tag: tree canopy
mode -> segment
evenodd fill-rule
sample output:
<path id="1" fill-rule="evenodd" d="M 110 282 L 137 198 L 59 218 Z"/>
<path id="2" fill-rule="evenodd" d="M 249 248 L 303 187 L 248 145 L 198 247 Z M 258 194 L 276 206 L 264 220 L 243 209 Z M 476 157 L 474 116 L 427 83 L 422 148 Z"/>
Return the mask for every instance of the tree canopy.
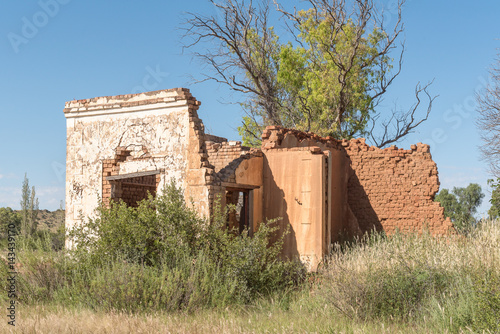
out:
<path id="1" fill-rule="evenodd" d="M 6 236 L 8 231 L 9 227 L 10 224 L 14 224 L 16 231 L 16 232 L 20 229 L 21 217 L 18 212 L 16 212 L 9 207 L 1 207 L 0 210 L 0 233 L 2 236 Z"/>
<path id="2" fill-rule="evenodd" d="M 26 173 L 22 185 L 22 197 L 20 202 L 21 210 L 21 220 L 20 231 L 21 235 L 26 236 L 31 236 L 35 234 L 37 230 L 37 219 L 39 207 L 39 203 L 34 186 L 30 189 L 29 180 Z"/>
<path id="3" fill-rule="evenodd" d="M 492 187 L 490 202 L 491 206 L 489 210 L 488 209 L 488 214 L 491 219 L 496 219 L 500 218 L 500 181 L 498 178 L 496 181 L 492 179 L 488 179 L 488 185 Z"/>
<path id="4" fill-rule="evenodd" d="M 466 232 L 477 222 L 474 216 L 477 212 L 477 208 L 481 205 L 482 199 L 485 197 L 479 184 L 471 183 L 466 188 L 460 187 L 454 187 L 451 194 L 447 189 L 442 189 L 435 198 L 435 201 L 439 201 L 444 209 L 444 215 L 451 219 L 457 229 L 462 232 Z"/>
<path id="5" fill-rule="evenodd" d="M 247 98 L 240 103 L 246 113 L 239 131 L 247 145 L 259 145 L 262 129 L 267 125 L 279 125 L 341 139 L 368 135 L 376 146 L 382 147 L 399 140 L 412 131 L 428 118 L 434 98 L 429 95 L 426 86 L 417 85 L 415 93 L 417 102 L 406 112 L 392 111 L 384 117 L 376 109 L 383 96 L 401 70 L 404 42 L 398 45 L 399 37 L 403 30 L 401 11 L 404 0 L 398 2 L 396 19 L 390 28 L 385 27 L 383 18 L 373 0 L 358 0 L 347 3 L 343 0 L 310 0 L 305 2 L 309 8 L 289 11 L 275 0 L 272 5 L 276 10 L 272 11 L 269 1 L 224 0 L 220 2 L 211 1 L 220 15 L 206 16 L 191 12 L 186 22 L 187 47 L 196 47 L 194 54 L 206 64 L 212 73 L 206 74 L 203 80 L 212 80 L 229 86 L 232 90 L 245 94 Z M 421 101 L 421 94 L 425 94 L 429 101 L 427 110 L 421 118 L 416 113 Z M 287 33 L 277 33 L 281 23 L 286 27 Z M 281 13 L 281 22 L 271 20 Z M 396 61 L 391 55 L 397 51 Z"/>

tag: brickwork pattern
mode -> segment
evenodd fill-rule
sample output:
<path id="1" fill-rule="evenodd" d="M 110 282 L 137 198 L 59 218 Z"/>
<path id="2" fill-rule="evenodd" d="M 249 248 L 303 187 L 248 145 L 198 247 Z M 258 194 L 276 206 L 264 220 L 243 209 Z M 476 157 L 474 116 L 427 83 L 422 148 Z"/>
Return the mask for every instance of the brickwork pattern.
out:
<path id="1" fill-rule="evenodd" d="M 117 147 L 115 158 L 103 160 L 102 177 L 102 200 L 104 205 L 109 206 L 110 200 L 115 199 L 121 199 L 130 206 L 137 207 L 137 202 L 147 197 L 149 193 L 155 196 L 157 187 L 160 183 L 161 178 L 161 174 L 129 178 L 119 181 L 108 181 L 105 177 L 119 175 L 120 167 L 120 163 L 127 161 L 141 160 L 150 158 L 146 148 L 141 148 L 144 154 L 138 158 L 131 157 L 131 151 L 124 147 Z M 112 190 L 113 190 L 112 182 L 114 182 L 120 186 L 120 194 L 113 194 Z"/>
<path id="2" fill-rule="evenodd" d="M 275 126 L 270 126 L 265 129 L 262 136 L 262 147 L 264 154 L 268 150 L 289 150 L 293 147 L 308 147 L 314 152 L 319 153 L 323 150 L 341 150 L 348 156 L 351 170 L 348 182 L 348 203 L 357 221 L 362 232 L 371 231 L 373 228 L 391 233 L 396 230 L 405 231 L 421 231 L 426 227 L 434 235 L 446 234 L 453 231 L 453 226 L 450 220 L 444 218 L 444 210 L 439 203 L 434 202 L 434 197 L 439 189 L 439 183 L 437 167 L 431 156 L 429 145 L 422 144 L 412 145 L 410 150 L 399 149 L 394 146 L 383 149 L 367 145 L 364 139 L 339 140 L 329 137 L 323 138 L 311 133 L 307 133 Z"/>
<path id="3" fill-rule="evenodd" d="M 220 184 L 220 182 L 236 182 L 236 177 L 235 172 L 241 162 L 253 156 L 261 156 L 261 151 L 257 149 L 252 149 L 248 147 L 242 146 L 240 141 L 234 141 L 216 142 L 208 141 L 206 142 L 208 157 L 209 155 L 209 161 L 214 168 L 215 173 L 214 178 L 215 184 Z"/>
<path id="4" fill-rule="evenodd" d="M 341 142 L 351 160 L 351 166 L 354 172 L 348 182 L 348 199 L 351 209 L 357 218 L 362 232 L 375 228 L 391 233 L 398 229 L 402 231 L 420 231 L 424 228 L 428 228 L 433 234 L 447 234 L 452 227 L 451 221 L 444 219 L 444 210 L 438 202 L 434 202 L 434 196 L 439 190 L 438 169 L 431 156 L 429 145 L 420 143 L 411 146 L 409 150 L 399 149 L 394 146 L 382 149 L 365 144 L 364 140 L 355 139 Z"/>
<path id="5" fill-rule="evenodd" d="M 126 179 L 120 182 L 122 194 L 120 197 L 127 205 L 132 207 L 136 207 L 138 202 L 148 197 L 149 193 L 150 195 L 155 196 L 157 187 L 160 179 L 160 175 L 150 175 L 146 176 L 137 177 Z"/>
<path id="6" fill-rule="evenodd" d="M 119 174 L 119 163 L 125 161 L 128 156 L 130 156 L 130 152 L 124 148 L 120 147 L 116 151 L 115 158 L 111 159 L 107 159 L 103 160 L 102 177 L 102 201 L 105 206 L 109 206 L 112 193 L 112 187 L 111 182 L 106 179 L 107 176 L 114 176 Z"/>
<path id="7" fill-rule="evenodd" d="M 250 150 L 250 148 L 242 146 L 240 141 L 227 141 L 219 143 L 210 141 L 206 142 L 207 147 L 207 151 L 209 158 L 210 163 L 214 166 L 216 173 L 228 165 L 228 164 L 237 159 L 242 155 L 248 153 Z"/>

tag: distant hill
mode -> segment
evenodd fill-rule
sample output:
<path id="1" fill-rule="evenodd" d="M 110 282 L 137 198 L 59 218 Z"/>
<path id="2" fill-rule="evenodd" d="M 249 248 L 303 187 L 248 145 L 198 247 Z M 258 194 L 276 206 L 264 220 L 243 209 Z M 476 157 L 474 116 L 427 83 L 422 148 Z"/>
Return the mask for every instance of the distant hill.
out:
<path id="1" fill-rule="evenodd" d="M 40 210 L 38 214 L 38 228 L 42 230 L 47 229 L 54 232 L 62 225 L 64 225 L 65 221 L 65 210 L 59 210 L 54 211 L 44 210 Z"/>
<path id="2" fill-rule="evenodd" d="M 38 230 L 48 230 L 52 232 L 56 232 L 59 227 L 64 224 L 65 220 L 65 210 L 58 209 L 57 211 L 41 210 L 40 209 L 37 217 L 38 223 Z M 15 210 L 13 211 L 20 212 L 20 210 Z"/>

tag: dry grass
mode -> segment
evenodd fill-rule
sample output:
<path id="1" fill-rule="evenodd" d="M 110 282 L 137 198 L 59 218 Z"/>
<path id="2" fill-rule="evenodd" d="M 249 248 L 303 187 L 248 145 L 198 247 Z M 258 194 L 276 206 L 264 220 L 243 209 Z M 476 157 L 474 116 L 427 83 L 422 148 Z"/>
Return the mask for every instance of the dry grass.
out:
<path id="1" fill-rule="evenodd" d="M 20 309 L 15 330 L 4 322 L 0 326 L 1 333 L 35 333 L 39 334 L 66 333 L 101 333 L 105 334 L 120 333 L 247 333 L 424 333 L 426 329 L 396 324 L 350 322 L 340 316 L 332 314 L 330 310 L 326 308 L 313 310 L 306 308 L 286 311 L 257 309 L 239 309 L 220 311 L 212 310 L 191 314 L 180 313 L 176 314 L 146 314 L 104 313 L 87 310 L 66 310 L 60 307 L 51 307 L 37 305 Z"/>
<path id="2" fill-rule="evenodd" d="M 0 324 L 0 332 L 5 333 L 474 333 L 491 333 L 495 331 L 473 329 L 467 325 L 455 325 L 474 305 L 474 293 L 469 293 L 471 285 L 459 279 L 465 274 L 482 278 L 487 271 L 492 277 L 500 277 L 500 223 L 490 222 L 474 232 L 475 234 L 466 238 L 458 236 L 438 239 L 423 235 L 398 235 L 388 238 L 375 237 L 365 243 L 361 243 L 344 253 L 338 252 L 332 257 L 324 270 L 318 277 L 319 284 L 297 291 L 256 301 L 250 306 L 234 306 L 224 309 L 206 309 L 191 313 L 180 312 L 174 313 L 159 312 L 146 314 L 142 313 L 130 314 L 119 312 L 106 312 L 52 305 L 19 305 L 15 330 L 7 324 L 6 317 Z M 349 316 L 336 307 L 349 305 L 349 295 L 357 284 L 360 291 L 366 292 L 380 281 L 388 278 L 396 285 L 414 273 L 445 273 L 447 293 L 424 296 L 421 307 L 410 317 L 397 318 L 372 316 L 364 318 L 358 317 L 355 309 Z M 455 284 L 455 280 L 464 293 L 455 295 Z M 490 291 L 500 291 L 500 286 L 489 284 Z M 434 282 L 432 275 L 425 279 Z M 458 312 L 460 306 L 466 311 Z"/>
<path id="3" fill-rule="evenodd" d="M 488 223 L 476 230 L 467 238 L 461 235 L 455 235 L 443 237 L 431 237 L 425 234 L 394 235 L 385 240 L 377 236 L 346 254 L 339 252 L 335 253 L 330 260 L 331 263 L 340 264 L 344 268 L 354 273 L 362 273 L 369 270 L 390 269 L 398 265 L 403 261 L 407 265 L 412 268 L 422 264 L 452 272 L 465 268 L 481 268 L 485 270 L 490 269 L 500 274 L 500 230 L 499 223 Z"/>
<path id="4" fill-rule="evenodd" d="M 500 225 L 498 221 L 484 223 L 467 237 L 456 235 L 439 238 L 435 238 L 425 234 L 396 235 L 385 238 L 379 235 L 375 235 L 345 252 L 336 252 L 329 260 L 322 273 L 322 283 L 319 288 L 328 303 L 332 304 L 347 317 L 362 319 L 383 319 L 392 318 L 409 323 L 419 323 L 430 331 L 443 332 L 449 329 L 455 332 L 467 330 L 470 325 L 477 331 L 500 330 L 500 239 Z"/>

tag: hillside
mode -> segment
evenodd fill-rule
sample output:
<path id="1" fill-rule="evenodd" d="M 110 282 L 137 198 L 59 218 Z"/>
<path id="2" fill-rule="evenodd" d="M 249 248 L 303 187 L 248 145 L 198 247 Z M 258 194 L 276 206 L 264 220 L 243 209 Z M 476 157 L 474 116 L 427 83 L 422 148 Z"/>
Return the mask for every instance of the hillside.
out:
<path id="1" fill-rule="evenodd" d="M 38 217 L 37 216 L 38 222 L 38 230 L 48 230 L 55 233 L 60 226 L 64 225 L 65 217 L 65 210 L 57 209 L 59 210 L 51 211 L 44 209 L 46 210 L 39 210 Z M 20 214 L 21 210 L 14 210 L 16 212 Z"/>
<path id="2" fill-rule="evenodd" d="M 60 209 L 54 211 L 44 210 L 40 210 L 38 216 L 38 228 L 42 230 L 48 229 L 53 232 L 57 231 L 58 228 L 62 225 L 64 225 L 65 219 L 65 211 Z"/>

